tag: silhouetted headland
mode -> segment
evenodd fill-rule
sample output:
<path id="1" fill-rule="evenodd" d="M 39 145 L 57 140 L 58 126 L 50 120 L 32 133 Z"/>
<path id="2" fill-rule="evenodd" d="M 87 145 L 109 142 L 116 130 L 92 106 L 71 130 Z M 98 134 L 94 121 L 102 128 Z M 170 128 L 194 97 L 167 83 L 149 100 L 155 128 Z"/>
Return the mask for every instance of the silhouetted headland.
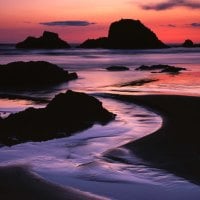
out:
<path id="1" fill-rule="evenodd" d="M 144 25 L 138 20 L 126 19 L 122 19 L 119 21 L 113 22 L 110 26 L 109 30 L 108 37 L 106 37 L 95 39 L 89 39 L 82 43 L 79 47 L 84 48 L 100 48 L 119 49 L 150 49 L 163 48 L 167 48 L 168 46 L 158 39 L 155 33 L 154 33 L 148 28 Z"/>
<path id="2" fill-rule="evenodd" d="M 48 62 L 42 61 L 31 61 L 29 62 L 13 62 L 8 64 L 2 65 L 0 65 L 0 89 L 8 88 L 9 89 L 28 89 L 37 88 L 54 85 L 57 84 L 78 78 L 77 74 L 75 73 L 69 73 L 56 65 Z"/>
<path id="3" fill-rule="evenodd" d="M 70 45 L 66 42 L 64 40 L 60 39 L 57 33 L 50 32 L 46 31 L 44 31 L 43 35 L 41 37 L 37 38 L 29 36 L 23 41 L 16 44 L 16 48 L 29 49 L 55 49 L 66 48 L 70 48 Z"/>
<path id="4" fill-rule="evenodd" d="M 143 65 L 135 69 L 135 70 L 144 71 L 152 71 L 152 73 L 179 73 L 181 71 L 186 70 L 186 68 L 178 67 L 168 65 L 164 65 L 160 64 L 159 65 L 155 65 L 149 66 Z"/>
<path id="5" fill-rule="evenodd" d="M 133 153 L 144 160 L 150 166 L 166 170 L 179 176 L 187 179 L 200 185 L 200 170 L 199 172 L 200 164 L 199 156 L 200 154 L 200 127 L 199 123 L 200 115 L 200 97 L 183 96 L 171 95 L 155 95 L 127 96 L 113 95 L 113 97 L 118 99 L 135 103 L 145 106 L 150 109 L 155 111 L 160 114 L 163 118 L 163 124 L 161 128 L 157 131 L 151 134 L 126 145 L 125 147 L 133 151 Z"/>
<path id="6" fill-rule="evenodd" d="M 41 141 L 68 136 L 69 136 L 73 133 L 86 129 L 90 127 L 95 123 L 99 123 L 103 125 L 114 119 L 115 115 L 107 110 L 103 107 L 101 102 L 95 98 L 86 94 L 73 91 L 69 90 L 65 93 L 62 93 L 55 96 L 53 100 L 44 108 L 37 109 L 35 108 L 29 108 L 16 114 L 12 114 L 4 119 L 0 118 L 0 143 L 7 145 L 13 145 L 19 143 L 30 141 Z"/>

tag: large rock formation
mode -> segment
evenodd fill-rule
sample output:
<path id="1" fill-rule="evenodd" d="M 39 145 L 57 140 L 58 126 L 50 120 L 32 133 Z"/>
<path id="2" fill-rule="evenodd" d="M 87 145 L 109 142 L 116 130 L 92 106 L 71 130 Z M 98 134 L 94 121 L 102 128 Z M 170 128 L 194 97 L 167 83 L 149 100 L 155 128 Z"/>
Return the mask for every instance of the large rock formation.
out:
<path id="1" fill-rule="evenodd" d="M 70 48 L 70 45 L 66 42 L 59 38 L 58 34 L 56 33 L 45 31 L 41 37 L 37 38 L 29 36 L 23 41 L 16 44 L 16 48 L 31 49 L 55 49 L 66 48 Z"/>
<path id="2" fill-rule="evenodd" d="M 0 89 L 8 88 L 13 89 L 32 89 L 30 88 L 49 86 L 68 81 L 77 78 L 77 74 L 75 73 L 69 73 L 56 65 L 47 62 L 41 61 L 32 61 L 28 62 L 14 62 L 4 65 L 0 65 Z"/>
<path id="3" fill-rule="evenodd" d="M 121 49 L 149 49 L 162 48 L 166 48 L 167 46 L 157 38 L 156 34 L 154 33 L 148 28 L 144 25 L 138 20 L 126 19 L 122 19 L 119 21 L 113 22 L 110 27 L 109 30 L 108 36 L 107 38 L 92 40 L 88 40 L 81 44 L 80 47 L 85 48 L 102 48 Z"/>
<path id="4" fill-rule="evenodd" d="M 106 110 L 102 105 L 100 101 L 93 97 L 83 93 L 74 92 L 69 90 L 65 93 L 62 93 L 58 95 L 44 108 L 37 109 L 33 108 L 29 108 L 21 112 L 11 115 L 4 119 L 0 119 L 0 142 L 7 145 L 11 145 L 23 142 L 30 141 L 42 141 L 62 137 L 69 136 L 73 133 L 90 127 L 95 123 L 105 124 L 114 119 L 115 115 Z"/>

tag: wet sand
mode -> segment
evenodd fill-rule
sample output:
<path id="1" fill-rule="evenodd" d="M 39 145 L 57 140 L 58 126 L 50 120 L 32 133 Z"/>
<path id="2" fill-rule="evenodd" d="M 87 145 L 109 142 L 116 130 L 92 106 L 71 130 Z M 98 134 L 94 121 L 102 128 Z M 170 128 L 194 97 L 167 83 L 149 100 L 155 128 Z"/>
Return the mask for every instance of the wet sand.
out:
<path id="1" fill-rule="evenodd" d="M 113 98 L 138 104 L 143 106 L 159 114 L 163 117 L 163 125 L 159 130 L 145 137 L 125 145 L 124 147 L 129 149 L 140 158 L 144 159 L 147 165 L 168 171 L 193 182 L 200 184 L 200 158 L 199 160 L 200 151 L 200 97 L 177 96 L 171 95 L 148 95 L 138 96 L 112 95 Z M 77 199 L 86 200 L 95 199 L 100 200 L 105 198 L 101 197 L 72 188 L 59 186 L 45 180 L 35 174 L 30 172 L 26 167 L 16 166 L 12 166 L 8 167 L 0 167 L 0 199 L 8 200 L 17 199 L 26 200 L 24 199 L 36 200 L 34 199 L 41 200 L 45 199 L 52 200 L 66 200 Z M 143 191 L 143 184 L 140 191 L 139 192 Z"/>
<path id="2" fill-rule="evenodd" d="M 113 98 L 121 100 L 135 103 L 143 106 L 161 115 L 163 119 L 163 123 L 161 128 L 157 131 L 143 138 L 139 139 L 124 146 L 129 149 L 135 154 L 139 157 L 143 159 L 149 166 L 158 168 L 166 170 L 176 175 L 184 178 L 188 180 L 197 184 L 200 184 L 200 114 L 200 97 L 183 96 L 173 95 L 152 95 L 134 96 L 116 95 L 112 95 Z"/>
<path id="3" fill-rule="evenodd" d="M 26 200 L 78 200 L 106 200 L 106 198 L 100 197 L 92 194 L 68 187 L 63 187 L 46 181 L 40 177 L 35 174 L 28 171 L 28 169 L 22 166 L 10 166 L 6 167 L 0 167 L 0 199 L 5 200 L 11 200 L 15 199 Z"/>

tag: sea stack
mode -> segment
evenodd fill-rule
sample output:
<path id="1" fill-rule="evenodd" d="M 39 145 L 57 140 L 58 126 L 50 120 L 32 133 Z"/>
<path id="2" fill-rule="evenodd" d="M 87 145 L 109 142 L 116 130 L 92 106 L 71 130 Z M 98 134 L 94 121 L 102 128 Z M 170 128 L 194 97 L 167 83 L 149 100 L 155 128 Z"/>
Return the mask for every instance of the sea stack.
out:
<path id="1" fill-rule="evenodd" d="M 138 20 L 126 19 L 121 19 L 120 21 L 114 22 L 111 25 L 109 29 L 108 39 L 109 41 L 109 46 L 110 48 L 119 49 L 147 49 L 162 48 L 166 48 L 167 46 L 157 38 L 156 34 L 154 33 L 148 28 L 144 25 Z"/>
<path id="2" fill-rule="evenodd" d="M 200 43 L 195 43 L 191 40 L 190 39 L 186 39 L 182 45 L 182 47 L 191 48 L 199 48 L 200 47 Z"/>
<path id="3" fill-rule="evenodd" d="M 70 48 L 70 45 L 66 42 L 64 40 L 60 39 L 57 33 L 50 32 L 46 31 L 44 31 L 42 36 L 38 38 L 37 38 L 30 36 L 28 37 L 23 41 L 16 44 L 16 48 L 29 49 L 57 49 L 66 48 Z"/>
<path id="4" fill-rule="evenodd" d="M 187 40 L 186 39 L 182 45 L 184 47 L 194 47 L 194 44 L 192 40 L 188 39 Z"/>
<path id="5" fill-rule="evenodd" d="M 140 20 L 126 19 L 122 19 L 120 20 L 112 23 L 110 26 L 107 39 L 104 36 L 104 40 L 97 39 L 95 40 L 88 40 L 84 42 L 84 43 L 79 46 L 82 48 L 100 48 L 119 49 L 150 49 L 163 48 L 167 48 L 168 46 L 163 43 L 163 42 L 159 40 L 155 33 L 153 32 L 139 21 Z M 94 45 L 91 45 L 91 41 L 93 41 L 92 44 Z M 95 42 L 96 46 L 94 47 Z"/>

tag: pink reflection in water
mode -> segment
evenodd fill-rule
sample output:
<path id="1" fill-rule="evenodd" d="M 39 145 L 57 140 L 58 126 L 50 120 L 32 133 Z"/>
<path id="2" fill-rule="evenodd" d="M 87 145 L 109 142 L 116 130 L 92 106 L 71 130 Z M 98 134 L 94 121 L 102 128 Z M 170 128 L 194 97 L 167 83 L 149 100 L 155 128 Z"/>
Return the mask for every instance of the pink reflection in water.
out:
<path id="1" fill-rule="evenodd" d="M 41 107 L 41 105 L 35 105 L 34 104 L 32 101 L 24 100 L 16 100 L 4 99 L 0 99 L 0 117 L 6 117 L 10 114 L 13 113 L 18 112 L 32 106 L 37 107 Z"/>

